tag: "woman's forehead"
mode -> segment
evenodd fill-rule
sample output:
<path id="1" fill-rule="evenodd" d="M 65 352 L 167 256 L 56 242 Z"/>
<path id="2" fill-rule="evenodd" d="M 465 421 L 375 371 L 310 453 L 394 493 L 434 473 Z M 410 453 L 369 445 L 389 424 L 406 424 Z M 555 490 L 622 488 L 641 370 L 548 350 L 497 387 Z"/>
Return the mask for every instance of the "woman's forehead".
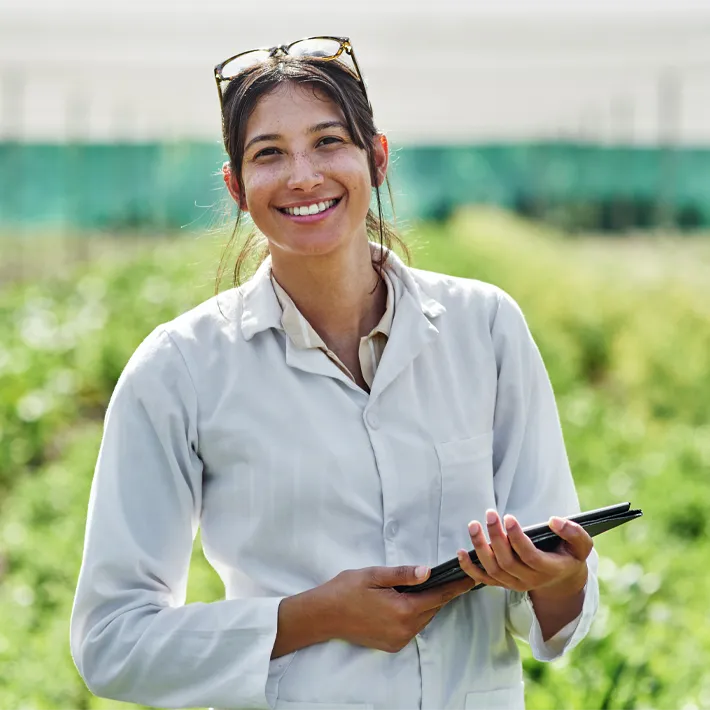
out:
<path id="1" fill-rule="evenodd" d="M 311 85 L 299 85 L 288 82 L 276 87 L 258 100 L 247 122 L 245 140 L 247 144 L 255 135 L 293 133 L 307 131 L 310 127 L 321 123 L 335 121 L 345 122 L 345 118 L 339 106 L 322 91 Z"/>

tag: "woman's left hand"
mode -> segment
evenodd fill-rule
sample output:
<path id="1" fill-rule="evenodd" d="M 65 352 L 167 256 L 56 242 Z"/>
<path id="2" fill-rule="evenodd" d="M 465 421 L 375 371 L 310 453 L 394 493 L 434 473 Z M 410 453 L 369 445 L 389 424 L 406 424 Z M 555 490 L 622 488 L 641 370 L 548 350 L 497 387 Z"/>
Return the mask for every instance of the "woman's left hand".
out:
<path id="1" fill-rule="evenodd" d="M 482 526 L 478 521 L 469 522 L 469 531 L 473 545 L 483 569 L 470 561 L 467 550 L 458 550 L 458 557 L 461 568 L 477 582 L 523 592 L 532 591 L 547 598 L 564 598 L 579 593 L 585 586 L 588 572 L 586 561 L 593 547 L 592 538 L 581 526 L 569 520 L 555 517 L 550 519 L 550 527 L 564 542 L 553 552 L 545 552 L 536 548 L 513 515 L 505 515 L 505 529 L 496 511 L 489 508 L 486 514 L 486 521 L 490 543 L 485 538 Z"/>

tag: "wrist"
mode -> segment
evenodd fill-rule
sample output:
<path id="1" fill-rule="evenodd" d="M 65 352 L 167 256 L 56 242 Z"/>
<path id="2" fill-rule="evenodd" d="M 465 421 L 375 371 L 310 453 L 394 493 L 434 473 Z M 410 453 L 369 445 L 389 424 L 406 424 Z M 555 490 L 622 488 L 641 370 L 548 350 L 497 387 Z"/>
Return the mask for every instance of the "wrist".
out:
<path id="1" fill-rule="evenodd" d="M 309 597 L 308 602 L 311 609 L 315 631 L 320 643 L 341 637 L 338 632 L 341 615 L 341 609 L 339 604 L 337 591 L 332 589 L 332 580 L 303 593 Z"/>
<path id="2" fill-rule="evenodd" d="M 540 601 L 554 601 L 558 602 L 579 597 L 585 589 L 588 578 L 588 569 L 585 563 L 583 568 L 576 574 L 558 583 L 532 590 L 528 593 L 531 599 L 536 599 Z"/>
<path id="3" fill-rule="evenodd" d="M 329 595 L 325 593 L 321 586 L 283 599 L 279 606 L 278 613 L 277 632 L 271 657 L 276 658 L 308 646 L 322 643 L 335 638 L 334 625 L 335 615 L 329 602 Z"/>

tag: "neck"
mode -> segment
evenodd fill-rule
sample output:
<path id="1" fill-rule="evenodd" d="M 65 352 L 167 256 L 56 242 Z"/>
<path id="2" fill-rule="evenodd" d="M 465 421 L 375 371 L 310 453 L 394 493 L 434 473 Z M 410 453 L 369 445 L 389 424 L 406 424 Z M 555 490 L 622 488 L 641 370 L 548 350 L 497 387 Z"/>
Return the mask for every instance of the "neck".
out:
<path id="1" fill-rule="evenodd" d="M 299 310 L 330 348 L 340 344 L 356 343 L 376 326 L 385 311 L 387 289 L 372 265 L 370 248 L 366 239 L 353 239 L 342 247 L 324 255 L 294 255 L 275 249 L 271 250 L 273 276 L 289 295 Z"/>

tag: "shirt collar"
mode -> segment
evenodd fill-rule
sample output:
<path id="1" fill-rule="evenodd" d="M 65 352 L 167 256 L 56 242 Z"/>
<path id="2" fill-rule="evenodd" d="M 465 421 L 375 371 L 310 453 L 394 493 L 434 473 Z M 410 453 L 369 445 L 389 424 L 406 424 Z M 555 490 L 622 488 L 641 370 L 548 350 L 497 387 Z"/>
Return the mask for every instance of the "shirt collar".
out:
<path id="1" fill-rule="evenodd" d="M 308 348 L 321 348 L 326 346 L 320 336 L 301 313 L 289 295 L 277 281 L 271 272 L 271 280 L 276 296 L 282 309 L 281 326 L 297 348 L 303 349 Z"/>
<path id="2" fill-rule="evenodd" d="M 401 293 L 401 287 L 397 278 L 390 272 L 383 270 L 382 277 L 386 285 L 387 290 L 386 305 L 385 311 L 379 322 L 373 329 L 370 334 L 381 333 L 389 337 L 395 311 L 396 303 Z"/>
<path id="3" fill-rule="evenodd" d="M 303 349 L 308 348 L 328 348 L 317 332 L 300 312 L 290 296 L 276 280 L 271 272 L 271 281 L 282 311 L 281 325 L 296 347 Z M 371 337 L 378 333 L 388 336 L 393 322 L 395 305 L 401 291 L 399 280 L 390 272 L 383 270 L 382 275 L 387 291 L 385 312 L 378 323 L 366 337 Z"/>
<path id="4" fill-rule="evenodd" d="M 282 319 L 284 311 L 272 283 L 271 272 L 271 257 L 267 256 L 253 276 L 242 288 L 243 304 L 241 323 L 242 334 L 247 341 L 259 332 L 272 328 L 283 330 Z M 431 319 L 446 311 L 443 305 L 423 292 L 411 274 L 409 269 L 395 253 L 384 247 L 386 255 L 383 265 L 394 277 L 388 284 L 387 308 L 383 318 L 375 329 L 388 335 L 392 325 L 396 303 L 397 280 L 401 281 L 401 286 L 408 291 L 424 314 Z M 380 244 L 370 242 L 370 247 L 374 260 L 379 260 Z"/>

